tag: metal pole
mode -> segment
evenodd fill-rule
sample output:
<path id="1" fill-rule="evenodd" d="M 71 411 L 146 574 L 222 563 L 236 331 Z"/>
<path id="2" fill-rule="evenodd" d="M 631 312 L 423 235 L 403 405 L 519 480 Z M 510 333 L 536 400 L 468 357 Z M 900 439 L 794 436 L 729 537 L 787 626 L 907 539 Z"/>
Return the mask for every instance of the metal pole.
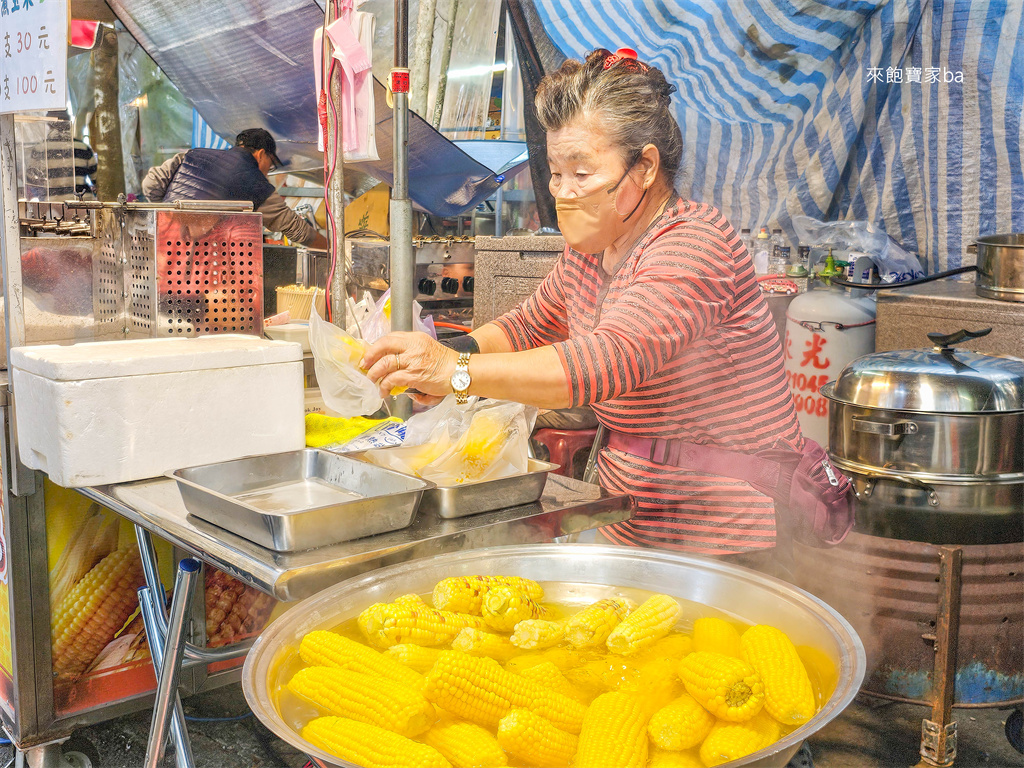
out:
<path id="1" fill-rule="evenodd" d="M 410 108 L 422 116 L 426 115 L 428 94 L 429 89 L 428 84 L 436 4 L 436 0 L 420 0 L 417 28 L 411 72 L 411 79 Z"/>
<path id="2" fill-rule="evenodd" d="M 393 331 L 412 331 L 415 275 L 415 261 L 412 243 L 412 206 L 408 194 L 408 111 L 409 107 L 408 38 L 408 0 L 395 0 L 395 33 L 394 66 L 392 73 L 394 139 L 393 150 L 394 181 L 390 203 L 391 326 Z M 412 403 L 408 397 L 400 396 L 392 409 L 393 414 L 403 419 L 411 415 Z"/>
<path id="3" fill-rule="evenodd" d="M 144 768 L 157 768 L 164 755 L 169 724 L 173 707 L 174 695 L 177 691 L 184 648 L 184 630 L 189 618 L 192 592 L 201 567 L 197 559 L 185 558 L 179 562 L 176 578 L 163 657 L 157 682 L 157 688 Z"/>
<path id="4" fill-rule="evenodd" d="M 163 664 L 164 652 L 164 639 L 157 623 L 155 602 L 149 587 L 141 587 L 138 591 L 140 608 L 149 643 L 154 671 L 158 673 Z M 175 744 L 175 757 L 178 768 L 194 768 L 194 759 L 179 694 L 175 690 L 171 727 L 172 738 Z"/>
<path id="5" fill-rule="evenodd" d="M 338 326 L 344 328 L 346 320 L 344 234 L 344 184 L 342 126 L 337 117 L 341 102 L 341 79 L 338 73 L 328 79 L 331 68 L 330 63 L 333 59 L 333 46 L 325 34 L 322 48 L 331 55 L 322 56 L 323 78 L 329 101 L 327 112 L 327 130 L 324 138 L 326 158 L 331 169 L 327 192 L 329 240 L 331 262 L 334 266 L 331 282 L 328 287 L 332 320 Z M 334 2 L 327 0 L 327 24 L 334 22 Z"/>
<path id="6" fill-rule="evenodd" d="M 438 84 L 434 105 L 434 112 L 432 124 L 435 129 L 439 129 L 442 117 L 453 41 L 455 21 L 458 10 L 458 0 L 447 0 L 447 14 L 442 14 L 442 18 L 446 21 L 445 35 L 442 45 Z"/>

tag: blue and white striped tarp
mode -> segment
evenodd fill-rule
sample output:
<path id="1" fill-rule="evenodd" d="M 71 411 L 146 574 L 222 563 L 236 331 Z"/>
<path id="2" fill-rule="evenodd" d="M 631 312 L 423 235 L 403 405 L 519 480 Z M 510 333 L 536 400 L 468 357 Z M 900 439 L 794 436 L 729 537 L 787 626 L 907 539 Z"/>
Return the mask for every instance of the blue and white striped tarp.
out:
<path id="1" fill-rule="evenodd" d="M 793 236 L 790 218 L 802 214 L 825 220 L 866 219 L 880 224 L 907 250 L 918 253 L 928 272 L 959 266 L 975 235 L 1024 231 L 1024 177 L 1021 146 L 1024 141 L 1024 4 L 1017 0 L 534 0 L 547 34 L 565 54 L 579 59 L 594 48 L 635 47 L 642 60 L 653 62 L 680 91 L 672 97 L 687 151 L 678 189 L 685 195 L 720 206 L 736 227 L 780 226 Z"/>
<path id="2" fill-rule="evenodd" d="M 193 108 L 193 124 L 191 144 L 192 148 L 230 149 L 232 144 L 217 135 L 197 111 Z"/>

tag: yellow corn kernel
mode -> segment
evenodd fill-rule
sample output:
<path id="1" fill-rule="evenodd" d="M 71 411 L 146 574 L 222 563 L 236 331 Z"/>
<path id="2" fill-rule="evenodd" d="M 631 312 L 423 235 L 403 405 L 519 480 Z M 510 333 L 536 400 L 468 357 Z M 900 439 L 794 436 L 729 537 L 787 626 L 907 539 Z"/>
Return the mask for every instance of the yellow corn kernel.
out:
<path id="1" fill-rule="evenodd" d="M 471 656 L 457 651 L 445 651 L 426 677 L 426 698 L 448 712 L 489 728 L 496 727 L 501 718 L 514 708 L 527 708 L 548 719 L 555 726 L 572 733 L 579 733 L 585 709 L 581 704 L 521 676 L 503 669 L 492 659 Z"/>
<path id="2" fill-rule="evenodd" d="M 307 665 L 334 667 L 370 675 L 375 675 L 420 690 L 424 684 L 423 676 L 385 655 L 349 638 L 327 631 L 318 630 L 306 634 L 301 641 L 299 650 L 300 656 Z"/>
<path id="3" fill-rule="evenodd" d="M 432 596 L 433 605 L 437 609 L 469 614 L 480 615 L 483 595 L 491 586 L 506 585 L 515 587 L 537 602 L 543 598 L 545 592 L 536 581 L 520 577 L 494 576 L 461 576 L 443 579 L 435 585 Z"/>
<path id="4" fill-rule="evenodd" d="M 596 696 L 601 693 L 616 690 L 636 684 L 640 676 L 640 669 L 631 662 L 624 661 L 617 657 L 606 657 L 589 661 L 564 671 L 564 675 L 571 683 L 592 696 Z"/>
<path id="5" fill-rule="evenodd" d="M 421 596 L 414 593 L 409 593 L 398 597 L 391 601 L 393 604 L 400 605 L 422 606 L 426 606 L 427 604 Z"/>
<path id="6" fill-rule="evenodd" d="M 710 652 L 693 652 L 680 663 L 678 672 L 688 693 L 710 712 L 723 720 L 738 722 L 749 719 L 759 712 L 764 705 L 764 684 L 752 666 L 740 659 Z"/>
<path id="7" fill-rule="evenodd" d="M 619 768 L 642 768 L 646 765 L 648 754 L 647 717 L 642 701 L 635 695 L 614 691 L 598 696 L 587 710 L 580 735 L 579 746 L 572 768 L 605 768 L 610 765 Z"/>
<path id="8" fill-rule="evenodd" d="M 307 667 L 296 673 L 288 683 L 288 689 L 293 693 L 306 699 L 331 714 L 383 727 L 405 736 L 414 736 L 428 729 L 436 721 L 436 713 L 422 692 L 392 681 L 347 670 L 328 667 Z"/>
<path id="9" fill-rule="evenodd" d="M 622 655 L 632 654 L 644 649 L 667 635 L 677 621 L 681 608 L 676 600 L 670 596 L 658 594 L 649 598 L 618 624 L 607 638 L 606 645 L 610 652 Z"/>
<path id="10" fill-rule="evenodd" d="M 141 562 L 137 547 L 126 546 L 110 553 L 89 570 L 61 600 L 51 619 L 52 667 L 54 676 L 66 679 L 75 679 L 85 672 L 103 649 L 117 634 L 138 605 L 136 591 L 144 582 Z"/>
<path id="11" fill-rule="evenodd" d="M 517 624 L 523 620 L 544 618 L 548 613 L 546 609 L 519 589 L 508 585 L 497 585 L 489 588 L 482 598 L 481 612 L 484 620 L 491 629 L 503 632 L 512 632 Z"/>
<path id="12" fill-rule="evenodd" d="M 697 619 L 694 623 L 693 636 L 693 651 L 709 651 L 734 657 L 741 658 L 740 642 L 740 634 L 734 625 L 720 618 L 706 617 Z"/>
<path id="13" fill-rule="evenodd" d="M 512 710 L 499 722 L 497 734 L 498 743 L 506 752 L 518 758 L 528 765 L 538 768 L 564 768 L 569 765 L 577 749 L 578 737 L 559 729 L 542 717 L 527 709 L 517 708 Z"/>
<path id="14" fill-rule="evenodd" d="M 659 659 L 672 659 L 677 661 L 681 660 L 694 650 L 692 638 L 688 635 L 673 632 L 637 654 L 636 661 L 640 664 Z"/>
<path id="15" fill-rule="evenodd" d="M 461 651 L 470 655 L 491 658 L 500 662 L 504 662 L 522 653 L 520 649 L 510 643 L 508 639 L 503 636 L 471 628 L 467 628 L 460 631 L 452 642 L 452 650 Z"/>
<path id="16" fill-rule="evenodd" d="M 565 623 L 565 637 L 574 648 L 586 648 L 602 645 L 614 629 L 626 616 L 630 609 L 629 602 L 622 598 L 607 598 L 596 602 L 568 618 Z"/>
<path id="17" fill-rule="evenodd" d="M 574 686 L 552 662 L 545 661 L 538 664 L 522 669 L 519 674 L 581 703 L 588 704 L 591 698 Z"/>
<path id="18" fill-rule="evenodd" d="M 429 730 L 421 737 L 422 741 L 436 750 L 449 761 L 454 768 L 502 768 L 507 765 L 507 756 L 493 735 L 487 730 L 476 724 L 457 720 L 445 715 Z"/>
<path id="19" fill-rule="evenodd" d="M 425 744 L 420 744 L 382 727 L 342 717 L 320 717 L 309 722 L 300 732 L 302 738 L 320 748 L 350 763 L 367 768 L 392 768 L 397 765 L 406 768 L 451 768 L 451 764 L 435 749 Z"/>
<path id="20" fill-rule="evenodd" d="M 513 645 L 526 650 L 545 649 L 556 645 L 564 639 L 565 630 L 563 622 L 540 619 L 526 619 L 516 624 L 510 639 Z"/>
<path id="21" fill-rule="evenodd" d="M 425 605 L 416 605 L 407 602 L 399 604 L 380 603 L 372 605 L 359 614 L 357 622 L 364 635 L 372 645 L 383 648 L 402 643 L 412 643 L 431 646 L 449 643 L 464 627 L 486 629 L 486 625 L 479 617 L 445 611 L 440 611 Z"/>
<path id="22" fill-rule="evenodd" d="M 757 625 L 746 630 L 741 639 L 743 659 L 755 669 L 764 683 L 766 712 L 784 725 L 799 725 L 805 723 L 815 714 L 816 708 L 815 694 L 807 672 L 794 645 L 785 633 L 771 626 Z"/>
<path id="23" fill-rule="evenodd" d="M 655 712 L 673 701 L 685 692 L 676 672 L 678 667 L 678 660 L 668 658 L 653 660 L 637 666 L 637 672 L 628 676 L 615 689 L 640 696 L 649 718 Z"/>
<path id="24" fill-rule="evenodd" d="M 652 743 L 667 750 L 679 751 L 699 746 L 710 732 L 716 721 L 715 716 L 708 712 L 690 694 L 684 693 L 674 701 L 657 711 L 652 717 L 648 726 L 648 733 Z"/>
<path id="25" fill-rule="evenodd" d="M 709 768 L 746 756 L 767 747 L 779 739 L 781 735 L 781 725 L 765 713 L 761 713 L 742 723 L 719 721 L 712 729 L 700 749 L 700 756 L 705 765 Z"/>
<path id="26" fill-rule="evenodd" d="M 436 662 L 441 652 L 440 650 L 409 643 L 390 646 L 382 653 L 401 664 L 418 673 L 426 673 Z"/>
<path id="27" fill-rule="evenodd" d="M 681 751 L 668 750 L 655 746 L 650 749 L 648 768 L 706 768 L 696 749 Z"/>

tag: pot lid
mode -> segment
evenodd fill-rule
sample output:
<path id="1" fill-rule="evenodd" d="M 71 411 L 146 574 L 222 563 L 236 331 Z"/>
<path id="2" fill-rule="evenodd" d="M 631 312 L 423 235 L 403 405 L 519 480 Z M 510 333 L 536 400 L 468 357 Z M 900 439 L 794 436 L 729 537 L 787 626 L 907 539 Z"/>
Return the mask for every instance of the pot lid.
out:
<path id="1" fill-rule="evenodd" d="M 977 332 L 961 331 L 948 335 L 929 333 L 929 338 L 937 345 L 931 349 L 901 350 L 872 354 L 854 360 L 842 370 L 830 395 L 836 400 L 866 407 L 939 413 L 1000 412 L 1024 410 L 1024 360 L 1007 356 L 988 355 L 966 350 L 953 349 L 951 345 L 963 340 L 986 335 L 991 329 Z"/>

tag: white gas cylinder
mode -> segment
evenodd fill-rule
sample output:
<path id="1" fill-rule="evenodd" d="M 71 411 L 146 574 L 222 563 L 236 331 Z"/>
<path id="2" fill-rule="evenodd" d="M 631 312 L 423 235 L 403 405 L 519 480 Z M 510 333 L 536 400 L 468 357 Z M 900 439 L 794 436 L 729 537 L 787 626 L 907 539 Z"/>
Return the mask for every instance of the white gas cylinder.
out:
<path id="1" fill-rule="evenodd" d="M 842 369 L 851 361 L 875 351 L 875 301 L 870 297 L 851 298 L 842 288 L 820 288 L 795 297 L 787 309 L 784 347 L 786 376 L 795 401 L 798 418 L 803 434 L 828 448 L 828 402 L 818 391 L 824 384 L 837 378 Z"/>

